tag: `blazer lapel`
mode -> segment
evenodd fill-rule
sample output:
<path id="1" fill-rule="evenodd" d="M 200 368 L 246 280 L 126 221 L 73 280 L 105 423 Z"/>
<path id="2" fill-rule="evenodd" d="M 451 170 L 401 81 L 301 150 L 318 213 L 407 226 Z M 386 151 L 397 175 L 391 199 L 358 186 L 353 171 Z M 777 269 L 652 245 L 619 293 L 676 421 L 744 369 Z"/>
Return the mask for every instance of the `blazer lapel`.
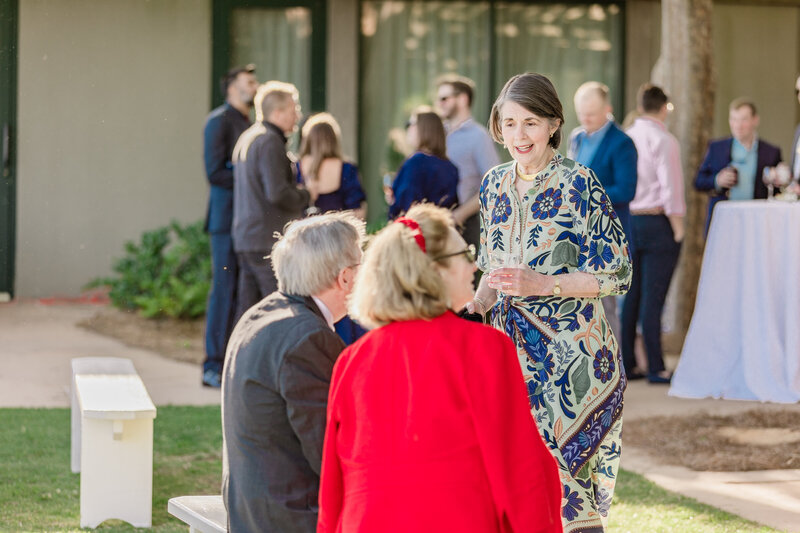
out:
<path id="1" fill-rule="evenodd" d="M 612 122 L 609 126 L 604 135 L 603 139 L 597 149 L 589 165 L 586 165 L 593 170 L 595 167 L 595 163 L 599 161 L 599 157 L 600 158 L 609 153 L 609 146 L 613 140 L 612 138 L 614 135 L 613 130 L 616 129 L 616 125 Z"/>

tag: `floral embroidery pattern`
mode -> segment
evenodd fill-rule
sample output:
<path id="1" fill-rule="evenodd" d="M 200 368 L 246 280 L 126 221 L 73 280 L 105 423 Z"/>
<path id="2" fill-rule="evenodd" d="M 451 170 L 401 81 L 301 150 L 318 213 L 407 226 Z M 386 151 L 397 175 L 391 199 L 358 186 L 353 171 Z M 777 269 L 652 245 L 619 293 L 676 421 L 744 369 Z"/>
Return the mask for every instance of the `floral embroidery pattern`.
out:
<path id="1" fill-rule="evenodd" d="M 599 299 L 555 296 L 512 297 L 500 294 L 499 302 L 492 310 L 492 324 L 505 332 L 515 342 L 532 414 L 543 438 L 559 464 L 563 486 L 562 521 L 566 533 L 602 528 L 612 500 L 619 462 L 623 396 L 626 381 L 622 373 L 620 355 Z M 489 270 L 489 253 L 499 250 L 519 256 L 524 264 L 541 274 L 550 275 L 584 272 L 596 277 L 601 296 L 626 293 L 632 273 L 628 245 L 616 214 L 601 184 L 590 169 L 556 155 L 528 195 L 521 198 L 514 192 L 514 163 L 502 165 L 489 172 L 483 181 L 479 195 L 482 211 L 480 269 Z"/>
<path id="2" fill-rule="evenodd" d="M 498 197 L 495 203 L 494 208 L 492 211 L 492 224 L 505 223 L 508 219 L 512 212 L 510 199 L 507 194 L 504 193 Z"/>
<path id="3" fill-rule="evenodd" d="M 572 492 L 567 485 L 564 485 L 564 490 L 562 512 L 562 516 L 568 520 L 574 520 L 580 514 L 577 512 L 583 510 L 582 504 L 584 500 L 579 497 L 578 492 Z"/>
<path id="4" fill-rule="evenodd" d="M 532 215 L 536 218 L 542 220 L 555 217 L 558 213 L 558 211 L 563 202 L 561 190 L 550 188 L 537 196 L 531 208 Z"/>
<path id="5" fill-rule="evenodd" d="M 605 345 L 600 350 L 596 352 L 593 364 L 595 377 L 601 380 L 602 383 L 605 383 L 612 378 L 615 368 L 615 364 L 613 359 L 613 355 Z"/>

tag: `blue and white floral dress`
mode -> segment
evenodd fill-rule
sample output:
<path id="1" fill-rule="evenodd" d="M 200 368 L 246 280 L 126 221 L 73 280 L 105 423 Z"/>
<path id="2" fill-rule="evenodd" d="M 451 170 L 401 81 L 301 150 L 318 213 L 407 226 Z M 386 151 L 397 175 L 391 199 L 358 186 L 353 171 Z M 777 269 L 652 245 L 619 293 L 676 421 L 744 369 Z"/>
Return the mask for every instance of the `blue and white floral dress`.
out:
<path id="1" fill-rule="evenodd" d="M 603 532 L 616 481 L 620 455 L 623 395 L 626 384 L 618 344 L 609 327 L 599 298 L 628 292 L 632 272 L 627 240 L 603 187 L 591 169 L 556 154 L 547 167 L 538 175 L 525 195 L 519 199 L 515 184 L 516 163 L 512 162 L 493 168 L 482 180 L 480 192 L 481 214 L 481 243 L 478 265 L 484 272 L 490 271 L 496 257 L 511 256 L 538 272 L 547 275 L 581 272 L 594 274 L 601 289 L 597 298 L 549 297 L 515 297 L 498 294 L 498 301 L 492 311 L 492 324 L 507 333 L 515 342 L 533 414 L 541 434 L 558 462 L 563 485 L 562 519 L 566 533 Z"/>

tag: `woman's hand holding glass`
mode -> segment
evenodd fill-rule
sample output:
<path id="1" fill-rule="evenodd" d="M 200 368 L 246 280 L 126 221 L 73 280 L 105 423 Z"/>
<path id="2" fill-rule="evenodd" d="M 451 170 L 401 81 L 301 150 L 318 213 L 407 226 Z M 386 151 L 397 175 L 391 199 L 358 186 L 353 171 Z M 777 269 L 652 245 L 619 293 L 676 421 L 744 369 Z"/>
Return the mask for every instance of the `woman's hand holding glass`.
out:
<path id="1" fill-rule="evenodd" d="M 505 252 L 492 252 L 490 256 L 490 271 L 487 275 L 487 286 L 505 295 L 514 296 L 530 296 L 547 294 L 552 288 L 552 281 L 549 276 L 541 274 L 522 264 L 518 256 Z"/>

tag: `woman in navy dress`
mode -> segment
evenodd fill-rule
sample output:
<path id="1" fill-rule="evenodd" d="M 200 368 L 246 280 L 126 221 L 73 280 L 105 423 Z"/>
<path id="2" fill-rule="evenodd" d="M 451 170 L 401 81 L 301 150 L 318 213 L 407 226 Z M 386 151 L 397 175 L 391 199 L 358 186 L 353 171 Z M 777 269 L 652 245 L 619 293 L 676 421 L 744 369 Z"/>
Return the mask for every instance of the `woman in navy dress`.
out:
<path id="1" fill-rule="evenodd" d="M 341 149 L 340 136 L 340 128 L 334 117 L 328 113 L 320 113 L 310 117 L 303 126 L 300 157 L 297 163 L 297 181 L 308 189 L 313 200 L 313 205 L 321 213 L 332 211 L 350 210 L 362 220 L 365 216 L 366 196 L 360 182 L 357 166 L 344 160 Z M 367 331 L 347 316 L 335 324 L 336 331 L 346 344 L 351 344 Z"/>
<path id="2" fill-rule="evenodd" d="M 425 201 L 447 208 L 456 207 L 457 201 L 458 169 L 446 158 L 446 136 L 442 120 L 436 113 L 425 108 L 419 108 L 411 117 L 407 130 L 408 144 L 416 151 L 402 165 L 393 183 L 388 216 L 390 220 L 406 212 L 413 204 Z"/>

